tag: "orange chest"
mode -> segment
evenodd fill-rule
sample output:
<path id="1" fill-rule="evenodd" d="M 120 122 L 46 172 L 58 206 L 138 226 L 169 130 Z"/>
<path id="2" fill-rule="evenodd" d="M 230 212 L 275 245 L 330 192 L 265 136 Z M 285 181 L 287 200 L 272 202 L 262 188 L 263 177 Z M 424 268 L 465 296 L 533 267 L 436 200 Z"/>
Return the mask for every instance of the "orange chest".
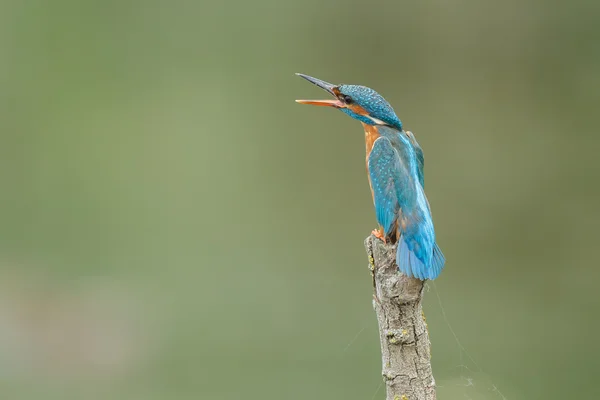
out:
<path id="1" fill-rule="evenodd" d="M 372 196 L 374 199 L 374 194 L 370 178 L 368 164 L 369 156 L 372 150 L 374 143 L 381 135 L 380 135 L 376 126 L 365 124 L 363 122 L 363 126 L 365 133 L 366 159 L 366 163 L 367 175 Z"/>
<path id="2" fill-rule="evenodd" d="M 365 133 L 365 137 L 366 155 L 367 169 L 368 167 L 368 159 L 373 147 L 374 142 L 381 136 L 376 126 L 362 123 Z"/>

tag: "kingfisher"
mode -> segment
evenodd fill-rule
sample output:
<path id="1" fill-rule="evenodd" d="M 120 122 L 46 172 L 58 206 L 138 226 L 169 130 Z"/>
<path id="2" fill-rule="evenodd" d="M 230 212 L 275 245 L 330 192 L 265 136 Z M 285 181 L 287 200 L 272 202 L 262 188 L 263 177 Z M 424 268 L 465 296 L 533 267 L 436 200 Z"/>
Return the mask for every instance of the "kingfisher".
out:
<path id="1" fill-rule="evenodd" d="M 429 203 L 424 192 L 424 154 L 412 132 L 404 130 L 402 123 L 389 103 L 374 90 L 364 86 L 343 84 L 335 85 L 307 75 L 296 73 L 301 77 L 330 93 L 335 98 L 327 100 L 296 100 L 297 103 L 336 108 L 362 123 L 365 135 L 367 172 L 378 226 L 372 233 L 383 242 L 397 243 L 396 262 L 399 270 L 407 276 L 423 280 L 436 278 L 440 273 L 445 263 L 445 257 L 436 243 L 434 227 Z"/>

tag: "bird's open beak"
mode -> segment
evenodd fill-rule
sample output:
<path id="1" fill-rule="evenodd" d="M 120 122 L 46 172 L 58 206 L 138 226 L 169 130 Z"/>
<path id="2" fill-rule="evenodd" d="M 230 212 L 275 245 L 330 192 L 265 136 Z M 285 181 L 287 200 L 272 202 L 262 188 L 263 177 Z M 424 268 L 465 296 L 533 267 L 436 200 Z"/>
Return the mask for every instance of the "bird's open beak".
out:
<path id="1" fill-rule="evenodd" d="M 331 94 L 336 98 L 331 100 L 295 100 L 299 103 L 320 106 L 326 106 L 338 108 L 342 108 L 346 105 L 341 101 L 337 99 L 337 96 L 339 93 L 336 86 L 316 78 L 305 75 L 300 73 L 295 74 L 305 79 L 319 87 L 325 90 Z"/>

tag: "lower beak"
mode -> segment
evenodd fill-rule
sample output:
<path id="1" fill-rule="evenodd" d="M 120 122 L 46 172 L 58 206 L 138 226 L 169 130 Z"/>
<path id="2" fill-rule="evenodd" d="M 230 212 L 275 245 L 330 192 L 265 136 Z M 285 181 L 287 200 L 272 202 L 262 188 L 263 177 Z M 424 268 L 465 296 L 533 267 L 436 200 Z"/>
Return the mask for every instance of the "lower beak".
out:
<path id="1" fill-rule="evenodd" d="M 326 106 L 338 108 L 342 108 L 344 105 L 342 102 L 336 99 L 337 100 L 296 100 L 297 103 L 304 104 L 319 106 Z"/>

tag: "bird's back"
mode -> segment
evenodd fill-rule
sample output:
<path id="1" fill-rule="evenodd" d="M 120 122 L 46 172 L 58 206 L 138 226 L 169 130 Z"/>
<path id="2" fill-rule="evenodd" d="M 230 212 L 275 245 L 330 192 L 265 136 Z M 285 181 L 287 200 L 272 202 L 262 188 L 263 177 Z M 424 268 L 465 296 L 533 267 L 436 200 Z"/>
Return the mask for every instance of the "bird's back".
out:
<path id="1" fill-rule="evenodd" d="M 433 279 L 439 274 L 444 263 L 444 258 L 435 241 L 435 233 L 429 205 L 424 190 L 423 168 L 424 164 L 423 153 L 411 133 L 384 126 L 376 127 L 382 141 L 373 145 L 373 151 L 369 156 L 371 167 L 369 172 L 370 184 L 375 187 L 374 201 L 379 222 L 386 230 L 386 234 L 394 233 L 398 240 L 397 263 L 401 271 L 408 275 L 423 279 Z M 396 156 L 395 161 L 382 164 L 380 158 Z M 395 224 L 390 224 L 390 218 L 396 218 Z M 397 232 L 389 232 L 394 227 Z"/>

